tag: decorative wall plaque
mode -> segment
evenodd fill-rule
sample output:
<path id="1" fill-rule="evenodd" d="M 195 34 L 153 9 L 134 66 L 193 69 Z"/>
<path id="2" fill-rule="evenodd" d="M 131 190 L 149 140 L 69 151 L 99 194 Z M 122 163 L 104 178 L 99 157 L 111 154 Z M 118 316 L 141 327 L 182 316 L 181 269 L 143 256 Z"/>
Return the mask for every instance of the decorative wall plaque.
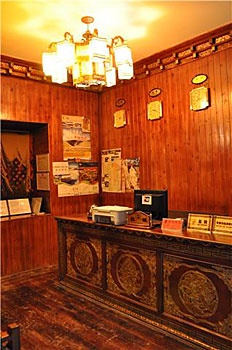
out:
<path id="1" fill-rule="evenodd" d="M 126 102 L 125 99 L 121 98 L 117 100 L 116 99 L 115 106 L 118 107 L 122 107 L 125 103 Z"/>
<path id="2" fill-rule="evenodd" d="M 149 96 L 152 97 L 156 97 L 160 95 L 161 93 L 161 89 L 159 88 L 154 88 L 149 91 Z"/>
<path id="3" fill-rule="evenodd" d="M 191 82 L 194 84 L 200 84 L 204 82 L 208 79 L 207 75 L 202 73 L 203 74 L 198 74 L 194 77 L 192 78 Z"/>
<path id="4" fill-rule="evenodd" d="M 190 91 L 190 110 L 196 111 L 206 109 L 208 106 L 209 108 L 209 90 L 207 87 L 201 86 Z"/>
<path id="5" fill-rule="evenodd" d="M 127 122 L 126 119 L 126 112 L 123 108 L 122 110 L 119 110 L 114 113 L 114 126 L 115 128 L 119 128 L 125 126 Z"/>
<path id="6" fill-rule="evenodd" d="M 162 116 L 162 102 L 158 100 L 150 102 L 147 105 L 147 116 L 148 120 L 153 120 L 160 119 Z"/>

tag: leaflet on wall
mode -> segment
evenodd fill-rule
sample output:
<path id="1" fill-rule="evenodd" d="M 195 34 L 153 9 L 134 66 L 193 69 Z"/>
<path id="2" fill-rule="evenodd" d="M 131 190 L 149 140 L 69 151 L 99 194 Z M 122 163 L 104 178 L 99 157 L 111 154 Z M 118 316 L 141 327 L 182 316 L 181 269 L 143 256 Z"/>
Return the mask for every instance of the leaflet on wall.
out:
<path id="1" fill-rule="evenodd" d="M 36 178 L 37 190 L 41 190 L 48 191 L 50 190 L 50 179 L 49 172 L 39 172 L 37 173 L 36 174 Z"/>
<path id="2" fill-rule="evenodd" d="M 39 172 L 49 172 L 50 168 L 49 158 L 49 154 L 38 154 L 40 155 L 36 155 L 36 171 Z"/>
<path id="3" fill-rule="evenodd" d="M 107 150 L 102 150 L 101 153 L 102 167 L 101 171 L 102 191 L 105 192 L 121 192 L 123 191 L 122 186 L 122 170 L 121 153 L 121 149 L 109 149 Z"/>
<path id="4" fill-rule="evenodd" d="M 129 159 L 126 159 L 122 161 L 123 171 L 123 186 L 122 186 L 125 190 L 125 192 L 132 192 L 136 189 L 140 189 L 140 167 L 139 169 L 140 163 L 140 159 L 138 158 L 133 158 Z"/>
<path id="5" fill-rule="evenodd" d="M 98 170 L 98 162 L 71 162 L 73 161 L 69 162 L 68 161 L 69 173 L 65 175 L 65 174 L 60 176 L 57 183 L 58 187 L 58 197 L 72 196 L 81 195 L 86 195 L 99 193 Z"/>
<path id="6" fill-rule="evenodd" d="M 68 162 L 53 162 L 52 166 L 53 170 L 53 180 L 56 185 L 60 183 L 60 179 L 64 176 L 70 175 L 70 171 L 69 167 Z"/>
<path id="7" fill-rule="evenodd" d="M 63 144 L 63 159 L 66 160 L 78 160 L 76 159 L 91 160 L 91 144 L 90 123 L 90 119 L 86 117 L 82 116 L 74 116 L 62 115 Z"/>

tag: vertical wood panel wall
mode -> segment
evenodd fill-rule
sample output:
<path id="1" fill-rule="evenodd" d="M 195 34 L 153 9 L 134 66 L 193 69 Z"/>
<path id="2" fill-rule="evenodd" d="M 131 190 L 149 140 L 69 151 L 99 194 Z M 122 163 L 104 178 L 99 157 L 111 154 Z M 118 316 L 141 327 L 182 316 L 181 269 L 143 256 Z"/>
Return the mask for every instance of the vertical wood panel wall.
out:
<path id="1" fill-rule="evenodd" d="M 50 162 L 62 161 L 62 131 L 61 114 L 89 116 L 91 121 L 91 137 L 92 161 L 100 161 L 100 150 L 121 147 L 123 159 L 140 157 L 140 187 L 154 189 L 168 188 L 169 194 L 169 210 L 193 212 L 209 212 L 232 216 L 232 116 L 231 112 L 232 98 L 232 84 L 231 73 L 232 51 L 228 45 L 228 48 L 179 66 L 137 79 L 110 89 L 105 89 L 100 93 L 79 90 L 54 84 L 47 84 L 28 79 L 24 79 L 6 75 L 1 76 L 1 120 L 43 123 L 48 123 Z M 79 212 L 85 213 L 91 204 L 113 204 L 133 206 L 133 193 L 103 193 L 99 195 L 67 197 L 59 198 L 51 177 L 51 189 L 50 193 L 51 215 L 37 220 L 33 219 L 21 225 L 19 219 L 10 224 L 2 223 L 2 275 L 57 263 L 57 235 L 55 222 L 53 216 L 60 215 L 72 215 Z M 196 112 L 189 110 L 189 93 L 195 87 L 190 81 L 198 73 L 207 74 L 208 78 L 204 85 L 209 87 L 211 104 L 208 109 Z M 161 99 L 163 104 L 163 119 L 149 122 L 146 115 L 147 103 L 153 100 L 148 93 L 154 87 L 161 88 L 162 94 L 154 99 Z M 119 109 L 115 104 L 115 100 L 123 98 L 127 101 L 123 107 L 126 111 L 128 122 L 124 128 L 115 129 L 113 125 L 113 113 Z M 47 238 L 42 238 L 46 232 Z M 14 251 L 21 252 L 14 255 Z M 41 258 L 41 251 L 45 252 Z M 39 239 L 40 244 L 35 243 Z"/>
<path id="2" fill-rule="evenodd" d="M 196 212 L 208 212 L 226 215 L 232 215 L 232 177 L 231 173 L 232 155 L 232 117 L 231 113 L 232 97 L 231 65 L 232 59 L 232 49 L 227 49 L 196 60 L 139 80 L 135 80 L 130 83 L 105 91 L 101 97 L 101 105 L 100 128 L 105 136 L 101 138 L 101 149 L 115 148 L 122 147 L 122 159 L 140 157 L 140 188 L 147 189 L 160 189 L 167 188 L 169 192 L 169 210 Z M 210 89 L 210 107 L 200 111 L 190 111 L 190 94 L 191 89 L 199 87 L 191 83 L 191 79 L 196 75 L 201 73 L 207 74 L 208 80 L 203 85 Z M 113 113 L 121 108 L 115 106 L 116 99 L 124 98 L 126 102 L 122 108 L 126 110 L 128 122 L 123 128 L 115 129 L 113 125 Z M 133 205 L 133 194 L 123 194 L 103 193 L 102 200 L 103 204 L 115 203 L 123 205 Z M 157 99 L 163 102 L 163 119 L 152 121 L 148 120 L 146 115 L 147 103 Z M 149 90 L 157 87 L 163 91 L 156 99 L 149 96 Z"/>
<path id="3" fill-rule="evenodd" d="M 24 79 L 5 76 L 1 76 L 1 120 L 43 123 L 48 123 L 49 143 L 50 162 L 63 161 L 62 134 L 62 129 L 61 118 L 62 114 L 78 116 L 85 116 L 89 117 L 91 121 L 92 151 L 92 160 L 98 161 L 99 142 L 98 115 L 98 94 L 54 85 L 41 83 Z M 57 264 L 57 231 L 54 216 L 59 215 L 73 214 L 81 212 L 87 212 L 87 210 L 93 202 L 97 202 L 96 195 L 86 196 L 65 197 L 59 198 L 57 191 L 57 186 L 53 184 L 51 175 L 50 184 L 51 189 L 50 194 L 51 215 L 42 216 L 29 219 L 20 219 L 2 222 L 1 228 L 2 230 L 1 235 L 2 247 L 1 261 L 2 275 L 10 274 L 52 264 Z"/>
<path id="4" fill-rule="evenodd" d="M 47 84 L 30 81 L 24 79 L 2 76 L 1 103 L 1 119 L 5 120 L 29 122 L 42 123 L 48 123 L 50 163 L 52 167 L 52 162 L 63 161 L 62 126 L 61 119 L 62 115 L 85 116 L 90 118 L 91 124 L 91 134 L 92 140 L 91 144 L 92 156 L 92 161 L 98 161 L 99 155 L 99 139 L 98 116 L 98 100 L 99 98 L 97 93 L 83 91 L 71 88 L 58 86 L 54 84 Z M 50 187 L 51 185 L 51 211 L 53 215 L 57 215 L 74 214 L 78 212 L 85 212 L 97 195 L 93 196 L 67 197 L 59 198 L 57 194 L 57 186 L 53 184 L 51 175 Z"/>

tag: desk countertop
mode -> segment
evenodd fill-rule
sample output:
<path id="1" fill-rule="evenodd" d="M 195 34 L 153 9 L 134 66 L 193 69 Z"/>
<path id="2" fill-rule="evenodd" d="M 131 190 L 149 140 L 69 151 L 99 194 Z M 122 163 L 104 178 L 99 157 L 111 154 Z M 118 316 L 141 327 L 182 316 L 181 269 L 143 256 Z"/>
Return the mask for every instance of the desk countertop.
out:
<path id="1" fill-rule="evenodd" d="M 123 226 L 116 225 L 118 226 L 113 225 L 98 223 L 94 222 L 87 218 L 85 214 L 77 214 L 79 215 L 65 216 L 58 216 L 55 218 L 59 221 L 62 220 L 69 221 L 78 222 L 86 224 L 93 225 L 96 227 L 102 227 L 115 229 L 122 230 L 126 230 L 144 233 L 148 236 L 151 235 L 171 237 L 179 239 L 184 239 L 195 240 L 204 242 L 208 243 L 212 243 L 232 245 L 232 234 L 216 233 L 218 234 L 204 232 L 200 231 L 192 231 L 187 230 L 179 231 L 162 231 L 161 228 L 152 228 L 150 229 L 138 227 L 133 227 L 125 225 Z"/>

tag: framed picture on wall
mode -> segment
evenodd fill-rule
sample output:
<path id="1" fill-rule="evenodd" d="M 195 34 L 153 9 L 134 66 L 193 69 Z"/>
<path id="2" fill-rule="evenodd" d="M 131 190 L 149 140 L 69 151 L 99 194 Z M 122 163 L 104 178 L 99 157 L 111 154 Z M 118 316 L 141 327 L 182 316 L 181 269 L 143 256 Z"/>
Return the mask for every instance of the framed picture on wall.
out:
<path id="1" fill-rule="evenodd" d="M 16 215 L 27 214 L 31 214 L 31 208 L 30 203 L 28 198 L 23 198 L 19 199 L 9 199 L 8 201 L 9 215 Z"/>
<path id="2" fill-rule="evenodd" d="M 39 154 L 41 155 L 36 155 L 36 171 L 39 172 L 48 172 L 50 171 L 49 154 Z"/>
<path id="3" fill-rule="evenodd" d="M 9 216 L 9 214 L 7 202 L 6 200 L 1 200 L 0 203 L 0 217 L 4 217 Z"/>
<path id="4" fill-rule="evenodd" d="M 31 201 L 31 205 L 32 213 L 34 213 L 35 214 L 40 212 L 42 201 L 42 197 L 33 197 Z"/>

